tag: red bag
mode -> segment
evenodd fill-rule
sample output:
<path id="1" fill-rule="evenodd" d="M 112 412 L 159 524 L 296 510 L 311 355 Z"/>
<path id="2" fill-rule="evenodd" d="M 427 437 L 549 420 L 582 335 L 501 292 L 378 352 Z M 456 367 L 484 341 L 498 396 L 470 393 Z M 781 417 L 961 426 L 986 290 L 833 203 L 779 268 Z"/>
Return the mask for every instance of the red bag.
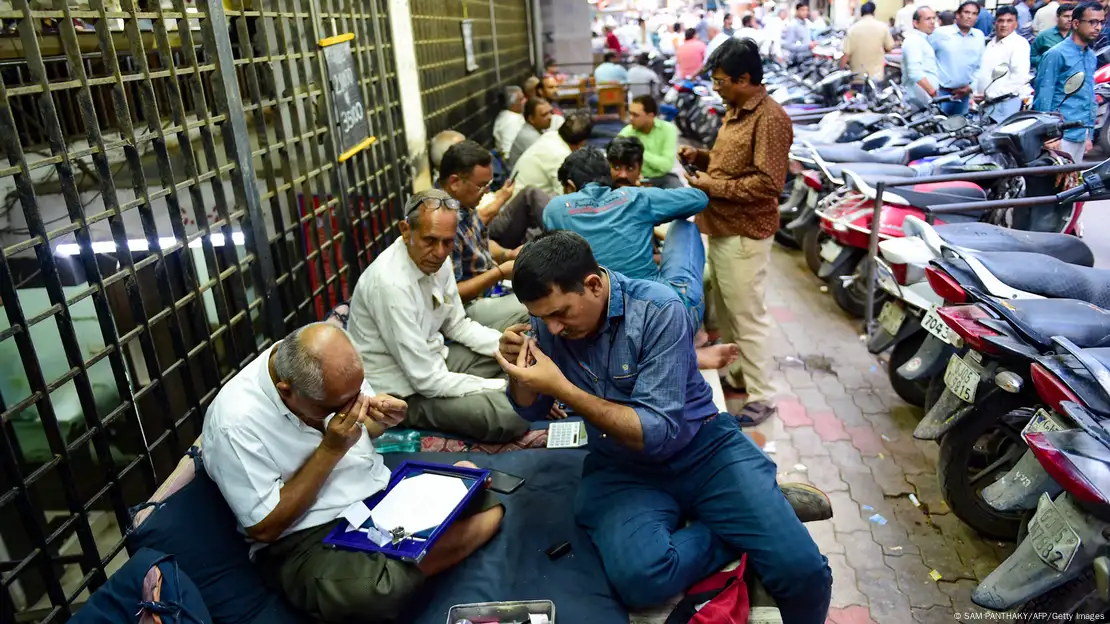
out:
<path id="1" fill-rule="evenodd" d="M 747 624 L 749 616 L 749 600 L 747 587 L 743 578 L 746 561 L 745 554 L 736 569 L 726 572 L 718 572 L 691 587 L 683 599 L 670 614 L 665 624 Z"/>

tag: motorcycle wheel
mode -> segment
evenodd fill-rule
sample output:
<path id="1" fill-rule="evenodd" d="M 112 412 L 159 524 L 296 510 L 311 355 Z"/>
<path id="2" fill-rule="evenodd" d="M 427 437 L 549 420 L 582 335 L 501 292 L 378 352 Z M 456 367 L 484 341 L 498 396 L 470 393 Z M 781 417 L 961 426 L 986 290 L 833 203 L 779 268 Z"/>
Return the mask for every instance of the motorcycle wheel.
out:
<path id="1" fill-rule="evenodd" d="M 865 317 L 867 291 L 866 286 L 868 261 L 865 255 L 856 264 L 848 263 L 828 276 L 829 289 L 838 305 L 847 313 L 857 318 Z M 889 294 L 877 288 L 873 300 L 873 316 L 878 314 L 885 302 L 890 298 Z"/>
<path id="2" fill-rule="evenodd" d="M 894 346 L 890 354 L 888 365 L 888 373 L 892 387 L 898 396 L 911 405 L 921 407 L 925 405 L 929 380 L 908 380 L 903 378 L 897 373 L 897 369 L 912 358 L 921 346 L 928 334 L 923 331 L 918 331 L 915 335 L 911 336 Z"/>
<path id="3" fill-rule="evenodd" d="M 820 227 L 815 227 L 806 232 L 802 242 L 802 247 L 807 265 L 815 275 L 818 274 L 823 261 L 820 256 L 821 247 L 828 238 L 828 235 L 821 231 Z"/>
<path id="4" fill-rule="evenodd" d="M 1018 532 L 1022 518 L 1022 512 L 1001 512 L 993 509 L 983 501 L 981 491 L 1008 472 L 1024 453 L 1027 447 L 1020 436 L 1020 427 L 1016 428 L 1001 416 L 994 417 L 997 408 L 992 407 L 989 414 L 977 413 L 971 415 L 944 434 L 940 441 L 937 470 L 942 497 L 954 514 L 970 527 L 984 536 L 994 539 L 1013 541 Z M 1033 409 L 1021 408 L 1030 418 L 1033 413 Z"/>
<path id="5" fill-rule="evenodd" d="M 1043 613 L 1075 615 L 1098 615 L 1105 614 L 1110 606 L 1099 598 L 1095 580 L 1093 567 L 1086 571 L 1078 577 L 1056 588 L 1029 601 L 1018 608 L 1017 614 L 1032 614 Z"/>

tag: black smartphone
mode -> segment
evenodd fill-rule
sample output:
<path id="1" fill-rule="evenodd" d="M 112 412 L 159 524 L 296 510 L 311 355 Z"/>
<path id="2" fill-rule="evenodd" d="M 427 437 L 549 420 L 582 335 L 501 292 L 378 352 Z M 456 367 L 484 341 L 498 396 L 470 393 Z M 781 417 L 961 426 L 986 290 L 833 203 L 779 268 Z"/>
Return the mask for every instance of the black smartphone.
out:
<path id="1" fill-rule="evenodd" d="M 523 478 L 496 470 L 490 470 L 490 489 L 495 492 L 503 494 L 511 494 L 521 487 L 525 481 Z"/>
<path id="2" fill-rule="evenodd" d="M 683 166 L 688 175 L 695 176 L 700 172 L 695 166 L 689 163 L 683 163 Z"/>
<path id="3" fill-rule="evenodd" d="M 506 184 L 510 184 L 514 182 L 517 176 L 518 171 L 514 169 L 510 175 Z"/>

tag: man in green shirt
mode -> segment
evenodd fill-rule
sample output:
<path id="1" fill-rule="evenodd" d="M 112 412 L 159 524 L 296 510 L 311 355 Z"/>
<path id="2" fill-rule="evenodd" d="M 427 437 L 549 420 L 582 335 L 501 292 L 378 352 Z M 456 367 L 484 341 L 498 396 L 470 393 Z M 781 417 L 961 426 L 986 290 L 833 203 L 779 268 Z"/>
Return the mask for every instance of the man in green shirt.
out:
<path id="1" fill-rule="evenodd" d="M 672 123 L 657 118 L 658 107 L 654 99 L 649 95 L 641 95 L 634 98 L 629 109 L 630 124 L 622 129 L 618 135 L 636 137 L 643 144 L 644 148 L 642 172 L 644 185 L 662 188 L 678 188 L 682 186 L 681 180 L 673 171 L 677 161 L 677 129 Z"/>
<path id="2" fill-rule="evenodd" d="M 1049 28 L 1039 33 L 1031 46 L 1030 57 L 1031 69 L 1035 71 L 1043 55 L 1050 49 L 1065 39 L 1069 34 L 1074 4 L 1060 4 L 1056 11 L 1057 24 L 1055 28 Z"/>

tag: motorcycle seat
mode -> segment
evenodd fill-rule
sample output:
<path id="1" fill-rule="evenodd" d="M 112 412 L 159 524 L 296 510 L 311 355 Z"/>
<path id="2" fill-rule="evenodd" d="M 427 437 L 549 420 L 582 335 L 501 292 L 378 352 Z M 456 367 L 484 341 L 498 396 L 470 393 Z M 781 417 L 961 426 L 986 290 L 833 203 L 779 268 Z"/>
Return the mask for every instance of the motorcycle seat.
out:
<path id="1" fill-rule="evenodd" d="M 1110 270 L 1093 268 L 1069 264 L 1050 256 L 1020 252 L 986 252 L 973 254 L 999 281 L 1013 288 L 1051 298 L 1080 300 L 1105 308 L 1110 308 Z"/>
<path id="2" fill-rule="evenodd" d="M 935 232 L 944 242 L 954 246 L 981 251 L 1006 251 L 1038 253 L 1050 256 L 1071 264 L 1089 267 L 1094 266 L 1094 256 L 1089 246 L 1078 237 L 1068 234 L 1044 232 L 1032 232 L 1012 229 L 990 224 L 972 223 L 934 226 Z"/>
<path id="3" fill-rule="evenodd" d="M 1038 343 L 1043 351 L 1052 348 L 1052 336 L 1063 336 L 1082 348 L 1110 346 L 1110 312 L 1084 301 L 1073 299 L 1013 299 L 1004 302 L 993 300 L 984 303 L 1002 317 L 1022 334 Z"/>
<path id="4" fill-rule="evenodd" d="M 826 162 L 837 163 L 859 162 L 864 163 L 878 163 L 900 165 L 905 165 L 909 162 L 907 149 L 903 147 L 896 147 L 877 149 L 869 152 L 853 145 L 836 145 L 834 146 L 815 146 L 814 149 L 819 157 Z"/>
<path id="5" fill-rule="evenodd" d="M 894 164 L 870 163 L 841 163 L 837 164 L 828 164 L 827 169 L 832 176 L 843 179 L 843 170 L 848 168 L 870 182 L 873 178 L 888 177 L 916 177 L 917 171 L 909 166 Z"/>
<path id="6" fill-rule="evenodd" d="M 981 201 L 986 199 L 985 191 L 973 183 L 961 182 L 951 183 L 921 184 L 910 187 L 897 187 L 889 190 L 906 200 L 911 206 L 922 209 L 929 213 L 929 207 L 974 201 Z M 936 219 L 944 223 L 952 223 L 972 221 L 979 221 L 984 211 L 977 209 L 970 209 L 957 213 L 935 213 Z"/>

